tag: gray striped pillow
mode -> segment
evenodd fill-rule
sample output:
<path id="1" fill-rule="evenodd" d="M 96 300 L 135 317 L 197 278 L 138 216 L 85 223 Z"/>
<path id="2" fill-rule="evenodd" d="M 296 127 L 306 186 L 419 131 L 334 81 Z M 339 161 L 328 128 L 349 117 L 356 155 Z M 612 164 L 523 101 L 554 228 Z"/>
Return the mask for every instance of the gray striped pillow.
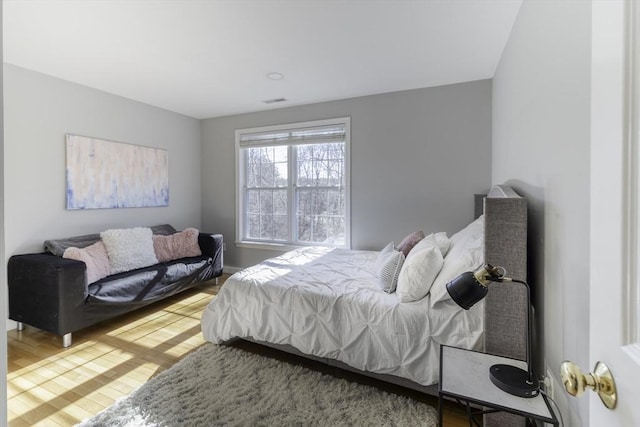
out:
<path id="1" fill-rule="evenodd" d="M 391 242 L 380 251 L 376 261 L 376 273 L 378 277 L 380 286 L 385 292 L 390 293 L 394 292 L 396 288 L 398 277 L 405 259 L 405 255 L 401 252 L 395 249 L 394 242 Z"/>

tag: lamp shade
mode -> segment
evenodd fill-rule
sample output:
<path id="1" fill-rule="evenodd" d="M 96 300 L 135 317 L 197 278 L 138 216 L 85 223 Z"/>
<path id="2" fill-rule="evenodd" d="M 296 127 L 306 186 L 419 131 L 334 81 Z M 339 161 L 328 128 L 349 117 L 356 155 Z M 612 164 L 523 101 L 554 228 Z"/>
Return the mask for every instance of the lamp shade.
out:
<path id="1" fill-rule="evenodd" d="M 446 288 L 450 296 L 458 305 L 466 310 L 470 308 L 487 295 L 488 291 L 488 287 L 479 282 L 473 272 L 467 271 L 469 272 L 462 273 L 450 282 L 446 284 Z"/>

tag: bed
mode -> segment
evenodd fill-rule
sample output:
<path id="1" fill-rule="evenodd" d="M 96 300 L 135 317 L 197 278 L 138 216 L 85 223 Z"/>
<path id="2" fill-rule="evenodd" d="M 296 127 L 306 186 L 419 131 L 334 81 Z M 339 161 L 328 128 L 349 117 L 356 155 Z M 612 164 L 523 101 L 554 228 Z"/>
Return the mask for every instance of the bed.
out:
<path id="1" fill-rule="evenodd" d="M 440 344 L 477 349 L 508 357 L 526 359 L 526 296 L 519 287 L 508 284 L 494 286 L 483 301 L 467 311 L 456 306 L 446 292 L 445 284 L 460 273 L 488 263 L 505 267 L 510 277 L 526 280 L 526 259 L 527 213 L 526 200 L 520 197 L 509 186 L 494 186 L 487 195 L 475 195 L 475 220 L 450 238 L 450 245 L 428 295 L 416 302 L 400 303 L 396 294 L 382 291 L 375 272 L 378 252 L 312 247 L 304 247 L 267 260 L 232 275 L 203 312 L 201 329 L 206 340 L 216 343 L 224 343 L 238 339 L 252 341 L 423 392 L 437 395 Z"/>

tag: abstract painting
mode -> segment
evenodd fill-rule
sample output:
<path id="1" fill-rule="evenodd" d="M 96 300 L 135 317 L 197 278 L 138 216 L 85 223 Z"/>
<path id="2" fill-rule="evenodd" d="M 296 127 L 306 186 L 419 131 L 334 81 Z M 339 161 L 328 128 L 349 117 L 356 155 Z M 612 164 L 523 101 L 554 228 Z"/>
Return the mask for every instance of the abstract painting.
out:
<path id="1" fill-rule="evenodd" d="M 168 165 L 168 150 L 147 147 L 75 135 L 67 134 L 66 139 L 66 191 L 67 209 L 73 210 L 81 209 L 151 207 L 168 206 L 169 200 Z"/>

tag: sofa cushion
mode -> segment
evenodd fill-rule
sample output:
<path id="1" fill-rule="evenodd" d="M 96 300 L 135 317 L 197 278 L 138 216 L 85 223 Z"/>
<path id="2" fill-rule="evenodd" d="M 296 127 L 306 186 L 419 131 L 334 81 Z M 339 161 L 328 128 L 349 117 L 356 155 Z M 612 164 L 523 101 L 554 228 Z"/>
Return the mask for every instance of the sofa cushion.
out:
<path id="1" fill-rule="evenodd" d="M 64 250 L 63 257 L 65 258 L 72 259 L 84 262 L 86 264 L 87 282 L 89 284 L 93 283 L 111 274 L 111 269 L 109 260 L 105 245 L 101 240 L 84 248 L 70 247 Z"/>
<path id="2" fill-rule="evenodd" d="M 154 265 L 144 268 L 112 275 L 88 286 L 88 296 L 87 301 L 90 305 L 99 304 L 112 304 L 142 303 L 162 298 L 189 287 L 200 281 L 208 280 L 212 277 L 213 267 L 210 259 L 205 257 L 195 257 Z"/>
<path id="3" fill-rule="evenodd" d="M 111 267 L 112 274 L 133 270 L 158 263 L 153 246 L 152 233 L 151 229 L 144 227 L 136 227 L 125 229 L 112 229 L 100 233 L 101 238 L 107 250 Z"/>
<path id="4" fill-rule="evenodd" d="M 155 253 L 158 261 L 163 262 L 180 259 L 181 258 L 201 256 L 202 254 L 198 241 L 199 231 L 195 228 L 191 227 L 168 236 L 156 235 L 152 236 Z"/>

